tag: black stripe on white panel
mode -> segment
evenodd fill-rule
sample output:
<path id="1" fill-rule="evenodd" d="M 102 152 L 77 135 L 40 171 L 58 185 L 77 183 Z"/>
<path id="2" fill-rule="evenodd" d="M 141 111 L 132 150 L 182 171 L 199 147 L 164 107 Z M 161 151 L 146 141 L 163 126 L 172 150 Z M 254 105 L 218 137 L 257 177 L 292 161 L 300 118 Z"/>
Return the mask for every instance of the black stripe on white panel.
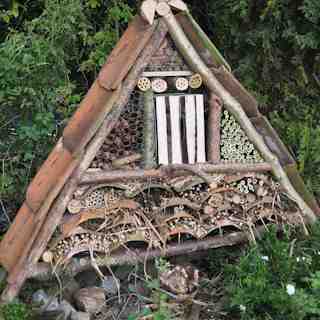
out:
<path id="1" fill-rule="evenodd" d="M 158 158 L 159 164 L 165 165 L 170 163 L 177 164 L 186 163 L 193 164 L 197 162 L 206 162 L 205 135 L 205 124 L 204 101 L 203 95 L 170 95 L 168 96 L 156 96 L 157 127 L 158 147 Z"/>

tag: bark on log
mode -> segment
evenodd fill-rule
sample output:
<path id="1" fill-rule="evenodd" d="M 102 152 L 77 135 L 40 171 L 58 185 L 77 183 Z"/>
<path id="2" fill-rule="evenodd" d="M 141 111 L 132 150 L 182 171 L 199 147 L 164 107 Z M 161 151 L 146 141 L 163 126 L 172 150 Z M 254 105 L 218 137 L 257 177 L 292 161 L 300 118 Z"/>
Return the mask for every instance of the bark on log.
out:
<path id="1" fill-rule="evenodd" d="M 189 164 L 163 166 L 158 169 L 146 170 L 125 170 L 109 171 L 99 170 L 86 172 L 83 176 L 80 183 L 82 185 L 93 185 L 119 181 L 142 180 L 147 180 L 151 178 L 166 178 L 189 175 L 191 170 L 197 169 L 206 173 L 215 173 L 224 174 L 254 172 L 268 172 L 272 169 L 270 165 L 266 163 L 261 163 L 257 164 L 221 164 L 217 165 L 211 164 L 205 164 L 187 165 Z"/>
<path id="2" fill-rule="evenodd" d="M 63 189 L 49 212 L 48 217 L 37 237 L 31 250 L 22 257 L 8 278 L 8 284 L 1 296 L 1 300 L 5 302 L 11 302 L 18 294 L 23 284 L 38 261 L 45 249 L 56 228 L 60 222 L 67 207 L 67 205 L 76 189 L 81 179 L 81 177 L 86 171 L 95 157 L 97 151 L 102 145 L 106 137 L 112 129 L 129 99 L 131 93 L 134 89 L 140 76 L 154 53 L 160 46 L 167 33 L 167 28 L 161 20 L 157 28 L 146 47 L 143 51 L 125 80 L 122 87 L 122 93 L 117 104 L 112 112 L 106 119 L 91 142 L 86 151 L 79 166 Z"/>
<path id="3" fill-rule="evenodd" d="M 213 163 L 219 163 L 221 159 L 220 149 L 221 137 L 221 122 L 222 106 L 222 102 L 220 98 L 215 95 L 211 95 L 209 103 L 209 109 L 208 132 L 208 147 L 209 145 L 208 155 L 209 161 Z"/>
<path id="4" fill-rule="evenodd" d="M 193 70 L 201 75 L 207 88 L 216 94 L 222 99 L 227 110 L 233 115 L 244 130 L 248 137 L 260 152 L 263 157 L 272 167 L 274 176 L 278 179 L 284 189 L 292 199 L 296 202 L 300 209 L 303 216 L 308 223 L 313 223 L 317 220 L 316 216 L 312 210 L 293 187 L 286 173 L 283 169 L 278 159 L 269 149 L 265 143 L 262 136 L 257 131 L 240 104 L 220 83 L 203 61 L 188 39 L 180 25 L 173 14 L 170 13 L 162 18 L 166 21 L 170 34 L 174 41 L 180 52 Z"/>
<path id="5" fill-rule="evenodd" d="M 156 143 L 156 131 L 155 124 L 156 126 L 155 105 L 153 90 L 149 90 L 144 93 L 144 154 L 143 152 L 144 158 L 144 169 L 153 169 L 156 165 L 155 159 Z"/>
<path id="6" fill-rule="evenodd" d="M 179 244 L 169 245 L 166 247 L 166 251 L 156 249 L 152 250 L 142 249 L 123 249 L 122 252 L 106 257 L 97 257 L 96 262 L 98 266 L 111 266 L 118 265 L 143 263 L 147 260 L 153 259 L 159 257 L 168 257 L 182 255 L 189 255 L 199 251 L 203 251 L 223 247 L 233 246 L 251 241 L 250 235 L 243 232 L 237 232 L 222 236 L 218 236 L 200 241 L 189 241 Z M 55 270 L 58 272 L 66 272 L 75 275 L 81 272 L 92 268 L 92 262 L 89 256 L 88 258 L 73 258 L 67 266 L 63 269 Z M 29 278 L 46 281 L 55 276 L 52 273 L 52 268 L 50 264 L 40 263 L 35 265 L 29 275 Z M 268 231 L 264 226 L 256 228 L 254 232 L 257 239 L 261 238 L 263 234 Z M 277 226 L 278 230 L 280 230 L 281 226 Z"/>

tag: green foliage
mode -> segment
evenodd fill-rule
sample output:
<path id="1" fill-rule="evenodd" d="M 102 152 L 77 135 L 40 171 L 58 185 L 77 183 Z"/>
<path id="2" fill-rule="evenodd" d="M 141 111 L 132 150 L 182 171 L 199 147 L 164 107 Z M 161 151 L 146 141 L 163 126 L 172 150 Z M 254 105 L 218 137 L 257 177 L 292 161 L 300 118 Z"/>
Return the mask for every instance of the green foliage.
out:
<path id="1" fill-rule="evenodd" d="M 264 239 L 256 246 L 251 248 L 245 255 L 241 257 L 239 263 L 228 267 L 228 290 L 230 294 L 232 305 L 241 312 L 241 319 L 270 319 L 277 320 L 283 319 L 292 320 L 315 319 L 320 316 L 320 303 L 318 299 L 320 280 L 320 252 L 317 237 L 320 231 L 320 225 L 314 226 L 314 235 L 309 239 L 305 241 L 296 239 L 292 240 L 294 235 L 289 232 L 283 234 L 280 240 L 275 231 L 268 233 Z"/>
<path id="2" fill-rule="evenodd" d="M 26 304 L 20 303 L 13 303 L 1 306 L 0 311 L 0 315 L 2 315 L 3 319 L 6 320 L 27 320 L 32 319 L 32 315 Z"/>

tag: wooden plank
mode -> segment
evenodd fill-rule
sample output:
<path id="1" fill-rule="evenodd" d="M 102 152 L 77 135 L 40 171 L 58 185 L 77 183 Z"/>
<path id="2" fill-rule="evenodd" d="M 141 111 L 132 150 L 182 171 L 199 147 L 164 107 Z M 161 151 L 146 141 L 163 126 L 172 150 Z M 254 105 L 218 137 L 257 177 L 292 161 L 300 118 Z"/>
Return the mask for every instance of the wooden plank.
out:
<path id="1" fill-rule="evenodd" d="M 206 154 L 205 129 L 205 121 L 204 100 L 204 96 L 202 95 L 196 95 L 196 106 L 197 126 L 197 162 L 202 163 L 206 162 Z"/>
<path id="2" fill-rule="evenodd" d="M 142 77 L 148 77 L 146 78 L 153 77 L 180 77 L 187 76 L 191 76 L 194 74 L 190 71 L 145 71 L 147 72 L 143 72 Z"/>
<path id="3" fill-rule="evenodd" d="M 167 128 L 166 107 L 165 96 L 159 96 L 157 97 L 156 98 L 156 103 L 157 125 L 158 147 L 158 160 L 159 164 L 163 164 L 165 165 L 169 164 L 168 149 L 168 141 Z"/>
<path id="4" fill-rule="evenodd" d="M 84 148 L 91 139 L 107 115 L 112 109 L 114 103 L 118 100 L 121 87 L 120 85 L 117 91 L 106 90 L 101 86 L 97 80 L 96 80 L 90 89 L 66 127 L 63 132 L 63 142 L 67 149 L 74 155 Z"/>
<path id="5" fill-rule="evenodd" d="M 172 149 L 171 154 L 172 152 L 172 163 L 175 164 L 181 164 L 182 162 L 182 150 L 181 127 L 181 114 L 180 97 L 178 96 L 170 96 L 169 99 L 170 109 L 171 131 L 171 138 L 172 144 L 171 142 Z"/>
<path id="6" fill-rule="evenodd" d="M 256 117 L 251 119 L 253 124 L 264 140 L 269 149 L 277 156 L 280 161 L 281 165 L 285 166 L 295 164 L 295 161 L 293 157 L 290 153 L 287 148 L 281 140 L 277 133 L 271 125 L 266 117 L 262 116 Z"/>
<path id="7" fill-rule="evenodd" d="M 193 95 L 186 95 L 185 100 L 185 104 L 186 126 L 186 131 L 187 145 L 188 163 L 193 165 L 196 161 L 196 119 L 195 100 L 195 96 Z"/>
<path id="8" fill-rule="evenodd" d="M 142 18 L 138 14 L 130 24 L 128 28 L 108 58 L 99 75 L 99 82 L 106 90 L 115 90 L 122 82 L 135 62 L 141 52 L 145 47 L 147 43 L 150 39 L 155 29 L 157 24 L 150 25 Z"/>
<path id="9" fill-rule="evenodd" d="M 184 31 L 184 32 L 199 54 L 206 64 L 210 67 L 217 67 L 224 66 L 227 70 L 231 70 L 229 65 L 216 47 L 201 28 L 195 21 L 189 13 L 179 13 L 176 17 Z"/>
<path id="10" fill-rule="evenodd" d="M 260 114 L 258 107 L 258 103 L 256 99 L 249 93 L 233 74 L 224 68 L 211 68 L 212 72 L 227 91 L 239 102 L 249 118 L 259 116 Z"/>
<path id="11" fill-rule="evenodd" d="M 16 216 L 9 230 L 5 234 L 3 239 L 0 244 L 0 262 L 3 267 L 9 272 L 13 269 L 17 262 L 17 261 L 22 254 L 25 246 L 28 242 L 33 232 L 35 224 L 36 219 L 34 214 L 25 202 L 21 207 Z"/>

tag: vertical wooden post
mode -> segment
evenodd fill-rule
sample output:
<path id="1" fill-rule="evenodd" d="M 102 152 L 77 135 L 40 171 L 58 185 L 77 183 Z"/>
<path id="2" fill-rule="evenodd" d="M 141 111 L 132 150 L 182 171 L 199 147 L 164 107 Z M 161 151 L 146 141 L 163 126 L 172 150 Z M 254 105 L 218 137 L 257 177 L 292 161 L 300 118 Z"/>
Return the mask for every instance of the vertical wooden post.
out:
<path id="1" fill-rule="evenodd" d="M 208 160 L 215 164 L 219 163 L 221 159 L 220 151 L 221 133 L 221 126 L 222 104 L 222 100 L 216 95 L 212 93 L 209 99 L 209 106 L 208 133 Z"/>
<path id="2" fill-rule="evenodd" d="M 156 164 L 155 161 L 156 139 L 155 132 L 156 132 L 155 125 L 155 113 L 154 94 L 151 88 L 143 94 L 144 96 L 144 152 L 143 150 L 144 157 L 144 169 L 150 169 L 154 168 Z"/>

